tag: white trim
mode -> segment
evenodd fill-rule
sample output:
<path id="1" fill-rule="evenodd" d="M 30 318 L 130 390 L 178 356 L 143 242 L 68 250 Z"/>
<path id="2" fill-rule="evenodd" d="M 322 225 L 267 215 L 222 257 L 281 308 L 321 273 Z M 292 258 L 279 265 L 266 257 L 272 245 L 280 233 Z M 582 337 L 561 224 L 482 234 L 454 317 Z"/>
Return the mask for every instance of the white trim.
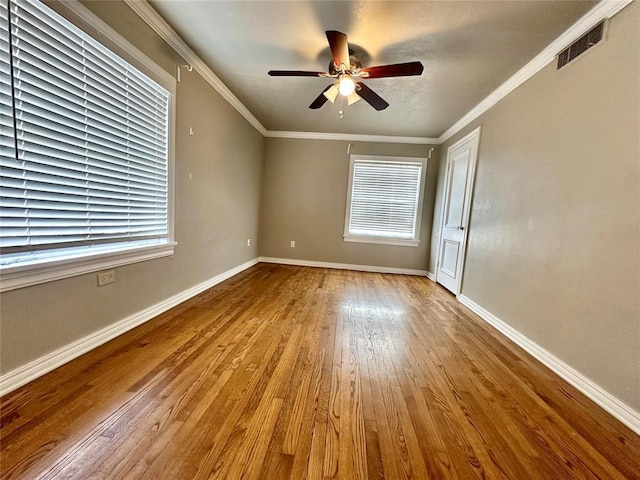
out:
<path id="1" fill-rule="evenodd" d="M 436 279 L 435 274 L 429 271 L 426 271 L 426 276 L 427 278 L 435 283 L 436 281 Z"/>
<path id="2" fill-rule="evenodd" d="M 278 264 L 300 266 L 324 268 L 381 273 L 421 276 L 427 276 L 427 270 L 398 268 L 392 267 L 375 266 L 351 264 L 317 261 L 293 259 L 270 257 L 259 257 L 259 261 L 263 263 L 273 263 Z"/>
<path id="3" fill-rule="evenodd" d="M 233 107 L 253 126 L 264 136 L 266 136 L 267 130 L 259 121 L 244 105 L 213 72 L 206 64 L 153 8 L 148 4 L 146 0 L 123 0 L 127 5 L 140 17 L 184 59 Z"/>
<path id="4" fill-rule="evenodd" d="M 265 137 L 276 138 L 301 139 L 320 140 L 354 141 L 359 142 L 393 143 L 412 144 L 418 144 L 431 145 L 440 143 L 438 138 L 418 137 L 391 136 L 375 135 L 354 134 L 334 133 L 306 132 L 288 131 L 267 131 Z"/>
<path id="5" fill-rule="evenodd" d="M 558 375 L 588 397 L 605 410 L 640 435 L 640 412 L 636 411 L 609 393 L 586 376 L 555 356 L 503 321 L 464 295 L 459 295 L 457 299 L 477 315 Z"/>
<path id="6" fill-rule="evenodd" d="M 147 308 L 76 341 L 41 357 L 5 374 L 0 377 L 0 397 L 12 391 L 97 347 L 142 324 L 179 304 L 258 263 L 258 259 L 256 258 L 224 272 L 208 280 Z"/>
<path id="7" fill-rule="evenodd" d="M 3 292 L 93 272 L 173 255 L 176 242 L 163 243 L 165 244 L 140 246 L 124 250 L 108 251 L 97 253 L 90 253 L 73 257 L 64 257 L 30 265 L 13 264 L 0 269 L 0 292 Z"/>
<path id="8" fill-rule="evenodd" d="M 517 72 L 448 129 L 438 138 L 438 144 L 443 143 L 496 104 L 514 90 L 553 61 L 560 52 L 574 41 L 601 21 L 610 18 L 634 0 L 602 0 L 541 52 Z"/>
<path id="9" fill-rule="evenodd" d="M 420 240 L 416 239 L 405 239 L 393 238 L 377 237 L 359 236 L 344 234 L 342 239 L 346 242 L 360 243 L 375 244 L 390 245 L 395 246 L 403 246 L 416 247 L 420 245 Z"/>

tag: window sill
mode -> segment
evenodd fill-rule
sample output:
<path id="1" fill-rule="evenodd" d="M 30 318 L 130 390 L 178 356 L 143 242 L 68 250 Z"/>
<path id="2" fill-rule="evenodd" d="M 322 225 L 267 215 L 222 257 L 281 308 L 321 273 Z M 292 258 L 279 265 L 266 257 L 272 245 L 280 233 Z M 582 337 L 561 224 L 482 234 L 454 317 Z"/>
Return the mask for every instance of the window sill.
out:
<path id="1" fill-rule="evenodd" d="M 420 242 L 419 240 L 401 239 L 378 237 L 355 236 L 349 235 L 344 235 L 344 242 L 351 242 L 377 244 L 399 246 L 404 246 L 417 247 Z"/>
<path id="2" fill-rule="evenodd" d="M 144 261 L 173 255 L 176 242 L 169 242 L 161 244 L 133 247 L 112 252 L 91 253 L 52 260 L 43 261 L 26 265 L 15 264 L 0 268 L 0 292 L 8 291 L 52 281 Z"/>

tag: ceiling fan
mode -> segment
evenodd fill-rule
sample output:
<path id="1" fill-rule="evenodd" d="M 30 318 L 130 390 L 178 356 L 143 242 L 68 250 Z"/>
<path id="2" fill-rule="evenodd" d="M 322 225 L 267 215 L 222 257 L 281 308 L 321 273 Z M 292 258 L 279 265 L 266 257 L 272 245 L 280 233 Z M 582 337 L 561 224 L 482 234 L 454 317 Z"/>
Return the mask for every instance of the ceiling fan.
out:
<path id="1" fill-rule="evenodd" d="M 309 109 L 319 109 L 328 101 L 334 103 L 339 93 L 345 97 L 349 105 L 363 99 L 378 111 L 383 110 L 390 105 L 365 84 L 357 79 L 373 79 L 377 78 L 421 75 L 424 69 L 423 65 L 419 61 L 362 68 L 362 66 L 356 57 L 350 54 L 347 35 L 338 31 L 330 30 L 326 34 L 333 58 L 329 64 L 328 72 L 281 70 L 272 70 L 267 73 L 271 76 L 296 77 L 324 77 L 337 79 L 336 83 L 329 86 L 310 104 Z"/>

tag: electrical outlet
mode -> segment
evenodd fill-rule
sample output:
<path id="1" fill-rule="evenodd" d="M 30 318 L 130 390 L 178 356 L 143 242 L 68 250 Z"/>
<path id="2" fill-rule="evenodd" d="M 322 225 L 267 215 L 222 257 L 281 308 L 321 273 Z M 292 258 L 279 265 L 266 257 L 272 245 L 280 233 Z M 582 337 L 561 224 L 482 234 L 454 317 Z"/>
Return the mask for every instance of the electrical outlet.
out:
<path id="1" fill-rule="evenodd" d="M 115 274 L 115 270 L 111 270 L 109 271 L 99 272 L 97 275 L 97 283 L 99 287 L 102 286 L 112 283 L 114 283 L 116 280 Z"/>
<path id="2" fill-rule="evenodd" d="M 250 247 L 251 245 L 251 239 L 249 239 L 251 238 L 247 239 L 247 247 Z"/>
<path id="3" fill-rule="evenodd" d="M 296 244 L 295 240 L 292 240 L 290 243 L 290 247 L 293 248 L 295 248 Z"/>

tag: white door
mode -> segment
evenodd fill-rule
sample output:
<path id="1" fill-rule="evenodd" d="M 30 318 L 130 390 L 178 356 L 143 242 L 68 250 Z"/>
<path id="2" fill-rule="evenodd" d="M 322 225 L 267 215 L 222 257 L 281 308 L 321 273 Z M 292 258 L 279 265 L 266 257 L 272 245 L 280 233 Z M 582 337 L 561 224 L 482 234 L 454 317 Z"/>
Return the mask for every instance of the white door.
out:
<path id="1" fill-rule="evenodd" d="M 457 295 L 460 291 L 467 235 L 467 230 L 478 148 L 480 127 L 450 147 L 447 154 L 447 158 L 440 241 L 438 253 L 438 263 L 436 277 L 436 281 Z"/>

